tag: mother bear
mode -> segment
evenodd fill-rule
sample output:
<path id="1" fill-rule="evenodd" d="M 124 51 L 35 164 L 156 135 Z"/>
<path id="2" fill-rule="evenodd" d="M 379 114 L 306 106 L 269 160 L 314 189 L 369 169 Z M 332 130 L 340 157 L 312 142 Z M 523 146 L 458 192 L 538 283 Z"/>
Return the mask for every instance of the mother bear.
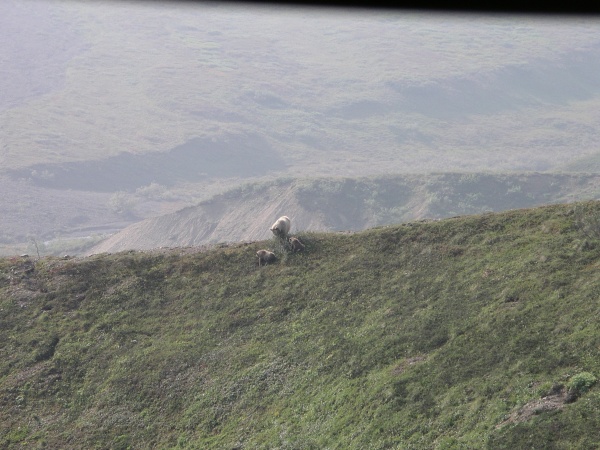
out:
<path id="1" fill-rule="evenodd" d="M 270 229 L 273 233 L 275 235 L 281 238 L 286 238 L 291 228 L 291 222 L 288 216 L 282 216 L 274 223 Z"/>

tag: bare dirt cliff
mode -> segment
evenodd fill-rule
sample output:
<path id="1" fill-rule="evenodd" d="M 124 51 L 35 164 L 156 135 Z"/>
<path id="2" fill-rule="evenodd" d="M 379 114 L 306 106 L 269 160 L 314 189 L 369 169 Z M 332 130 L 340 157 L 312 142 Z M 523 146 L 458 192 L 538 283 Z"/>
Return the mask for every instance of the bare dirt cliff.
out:
<path id="1" fill-rule="evenodd" d="M 300 205 L 293 185 L 273 186 L 263 187 L 254 193 L 245 193 L 237 191 L 217 196 L 196 206 L 188 207 L 174 213 L 144 220 L 129 226 L 92 249 L 89 254 L 106 252 L 110 253 L 130 249 L 150 249 L 158 247 L 195 246 L 220 242 L 247 241 L 270 238 L 269 226 L 281 215 L 289 215 L 292 219 L 292 233 L 301 230 L 328 230 L 320 215 L 307 214 L 305 209 Z"/>
<path id="2" fill-rule="evenodd" d="M 223 243 L 269 239 L 272 235 L 268 228 L 281 215 L 288 215 L 292 221 L 292 234 L 308 231 L 355 231 L 378 226 L 424 219 L 438 219 L 452 216 L 497 211 L 585 199 L 597 198 L 600 187 L 600 175 L 531 174 L 506 175 L 490 174 L 449 174 L 388 176 L 373 178 L 282 179 L 266 183 L 248 184 L 218 195 L 193 207 L 188 207 L 170 214 L 144 220 L 129 226 L 92 248 L 87 254 L 112 253 L 127 250 L 145 250 L 162 247 L 184 247 Z"/>
<path id="3" fill-rule="evenodd" d="M 365 208 L 363 194 L 356 198 L 349 198 L 346 183 L 355 184 L 354 180 L 330 182 L 325 190 L 319 181 L 280 180 L 271 184 L 249 185 L 216 196 L 193 207 L 188 207 L 174 213 L 144 220 L 127 227 L 90 250 L 88 254 L 109 253 L 133 249 L 142 250 L 160 247 L 194 246 L 224 242 L 250 241 L 267 239 L 272 236 L 269 228 L 278 217 L 286 215 L 292 219 L 292 234 L 304 231 L 357 230 L 377 225 L 380 221 L 370 213 L 369 208 Z"/>

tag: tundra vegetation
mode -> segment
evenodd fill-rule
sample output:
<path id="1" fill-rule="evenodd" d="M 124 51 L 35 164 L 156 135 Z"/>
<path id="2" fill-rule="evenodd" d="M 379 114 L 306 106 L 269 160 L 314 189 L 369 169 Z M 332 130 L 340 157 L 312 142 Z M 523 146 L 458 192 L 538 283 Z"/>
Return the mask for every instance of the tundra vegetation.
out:
<path id="1" fill-rule="evenodd" d="M 97 255 L 84 258 L 0 258 L 0 448 L 182 448 L 381 449 L 522 448 L 595 449 L 600 441 L 600 392 L 595 381 L 600 371 L 600 253 L 599 202 L 584 202 L 382 227 L 354 233 L 298 233 L 306 251 L 287 254 L 275 264 L 257 268 L 256 251 L 270 243 L 266 242 Z M 566 390 L 578 392 L 567 402 Z"/>

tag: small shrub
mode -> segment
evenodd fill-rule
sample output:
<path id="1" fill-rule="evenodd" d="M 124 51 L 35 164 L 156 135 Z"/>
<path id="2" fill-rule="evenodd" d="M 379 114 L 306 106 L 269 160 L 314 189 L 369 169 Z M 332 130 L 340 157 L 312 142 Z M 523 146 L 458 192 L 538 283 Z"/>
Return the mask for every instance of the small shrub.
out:
<path id="1" fill-rule="evenodd" d="M 47 341 L 42 343 L 39 347 L 34 353 L 34 361 L 38 362 L 43 361 L 49 359 L 54 355 L 56 347 L 59 341 L 58 336 L 52 335 Z"/>
<path id="2" fill-rule="evenodd" d="M 559 386 L 549 381 L 542 383 L 536 387 L 536 394 L 540 397 L 545 397 L 556 393 L 561 389 L 556 389 L 555 386 Z"/>
<path id="3" fill-rule="evenodd" d="M 124 216 L 133 216 L 135 211 L 136 203 L 136 199 L 131 195 L 126 192 L 120 191 L 113 194 L 110 199 L 108 203 L 108 207 L 110 211 L 116 214 Z"/>
<path id="4" fill-rule="evenodd" d="M 586 238 L 594 240 L 600 238 L 600 217 L 596 214 L 591 214 L 584 210 L 582 205 L 574 208 L 574 217 L 575 225 Z"/>
<path id="5" fill-rule="evenodd" d="M 137 188 L 134 194 L 139 197 L 143 197 L 150 200 L 172 200 L 176 199 L 176 195 L 169 191 L 166 186 L 161 185 L 155 182 L 149 183 L 149 185 Z"/>
<path id="6" fill-rule="evenodd" d="M 576 398 L 582 394 L 586 392 L 596 383 L 597 379 L 594 375 L 588 372 L 582 372 L 573 376 L 570 380 L 567 385 L 570 396 Z"/>

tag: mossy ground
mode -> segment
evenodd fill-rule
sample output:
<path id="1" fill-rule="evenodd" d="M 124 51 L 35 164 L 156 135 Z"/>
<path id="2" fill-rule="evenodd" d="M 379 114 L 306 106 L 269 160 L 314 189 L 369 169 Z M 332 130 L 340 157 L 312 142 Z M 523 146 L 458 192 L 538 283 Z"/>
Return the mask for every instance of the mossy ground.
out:
<path id="1" fill-rule="evenodd" d="M 34 260 L 17 257 L 0 259 L 0 408 L 0 442 L 4 448 L 262 448 L 303 449 L 596 448 L 600 443 L 600 395 L 593 384 L 575 400 L 518 420 L 508 420 L 515 411 L 570 383 L 577 374 L 600 375 L 600 275 L 600 229 L 596 226 L 600 203 L 589 202 L 378 228 L 358 233 L 304 233 L 305 253 L 285 253 L 275 240 L 225 246 L 200 252 L 181 249 L 157 252 L 128 252 L 75 259 L 45 258 Z M 262 247 L 278 252 L 279 262 L 259 268 L 254 253 Z"/>

